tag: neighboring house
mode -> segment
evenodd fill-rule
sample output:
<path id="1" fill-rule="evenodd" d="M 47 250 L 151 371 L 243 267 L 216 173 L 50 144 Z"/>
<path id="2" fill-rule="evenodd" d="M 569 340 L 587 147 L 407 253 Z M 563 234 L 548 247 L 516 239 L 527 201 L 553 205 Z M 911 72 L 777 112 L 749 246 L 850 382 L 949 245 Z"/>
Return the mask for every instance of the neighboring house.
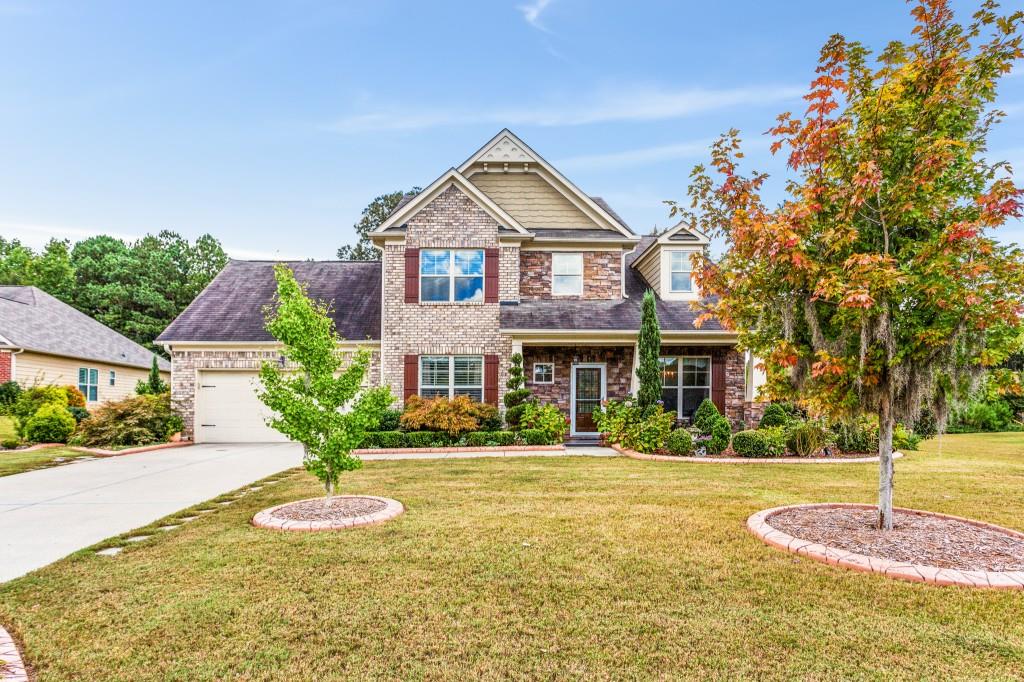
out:
<path id="1" fill-rule="evenodd" d="M 148 377 L 154 353 L 41 290 L 30 286 L 0 286 L 0 383 L 14 379 L 24 388 L 40 385 L 76 385 L 86 397 L 88 407 L 133 395 L 137 382 Z M 170 380 L 170 363 L 160 357 L 158 361 L 164 381 Z"/>
<path id="2" fill-rule="evenodd" d="M 604 398 L 622 398 L 636 390 L 636 346 L 643 293 L 654 289 L 661 328 L 665 406 L 687 420 L 702 400 L 709 397 L 737 424 L 757 418 L 760 406 L 753 402 L 755 384 L 760 381 L 753 363 L 735 348 L 736 335 L 711 322 L 697 330 L 690 304 L 699 297 L 690 274 L 690 254 L 707 246 L 708 238 L 680 224 L 659 237 L 640 237 L 600 198 L 588 196 L 508 130 L 503 130 L 462 164 L 449 170 L 416 196 L 406 197 L 370 238 L 382 252 L 382 262 L 290 262 L 312 296 L 333 302 L 332 315 L 348 346 L 362 345 L 373 349 L 372 381 L 390 385 L 400 403 L 410 396 L 465 395 L 498 405 L 506 389 L 510 355 L 522 351 L 528 388 L 541 399 L 558 405 L 569 417 L 572 435 L 594 434 L 593 412 Z M 263 312 L 275 291 L 271 262 L 232 261 L 160 337 L 172 356 L 172 401 L 184 416 L 186 432 L 198 441 L 281 440 L 263 424 L 264 410 L 252 392 L 256 369 L 263 360 L 284 361 L 264 326 Z"/>

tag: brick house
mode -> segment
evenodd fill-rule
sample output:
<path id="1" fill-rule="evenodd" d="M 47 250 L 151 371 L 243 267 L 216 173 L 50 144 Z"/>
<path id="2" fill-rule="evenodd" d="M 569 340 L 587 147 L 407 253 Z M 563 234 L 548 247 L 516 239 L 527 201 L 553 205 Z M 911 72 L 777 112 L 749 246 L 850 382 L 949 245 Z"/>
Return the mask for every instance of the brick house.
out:
<path id="1" fill-rule="evenodd" d="M 296 262 L 291 265 L 312 296 L 334 302 L 331 313 L 347 347 L 370 347 L 373 357 L 370 381 L 389 384 L 400 404 L 410 395 L 465 395 L 501 405 L 512 353 L 522 352 L 528 387 L 543 401 L 557 404 L 570 419 L 572 436 L 593 434 L 592 410 L 605 398 L 622 398 L 636 390 L 636 348 L 642 296 L 648 288 L 655 292 L 662 335 L 663 393 L 666 406 L 685 421 L 705 397 L 738 424 L 757 417 L 759 405 L 753 402 L 760 376 L 751 359 L 735 349 L 736 336 L 712 322 L 697 330 L 690 304 L 699 296 L 690 275 L 690 254 L 707 246 L 707 238 L 681 224 L 658 237 L 638 237 L 602 199 L 586 195 L 509 130 L 503 130 L 457 168 L 450 169 L 416 196 L 407 196 L 370 238 L 382 253 L 381 262 Z M 185 418 L 187 435 L 201 442 L 280 440 L 280 436 L 263 425 L 263 409 L 251 387 L 261 361 L 281 357 L 263 326 L 262 310 L 274 294 L 271 262 L 233 261 L 160 337 L 172 356 L 172 399 Z"/>

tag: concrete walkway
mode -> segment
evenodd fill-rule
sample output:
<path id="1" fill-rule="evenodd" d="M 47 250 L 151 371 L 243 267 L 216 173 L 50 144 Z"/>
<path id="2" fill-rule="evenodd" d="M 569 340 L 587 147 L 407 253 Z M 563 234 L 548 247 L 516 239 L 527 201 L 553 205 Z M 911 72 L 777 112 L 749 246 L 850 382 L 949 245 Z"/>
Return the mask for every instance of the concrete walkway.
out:
<path id="1" fill-rule="evenodd" d="M 84 547 L 147 524 L 172 513 L 302 463 L 302 450 L 295 444 L 263 444 L 202 445 L 92 460 L 0 478 L 0 583 L 46 565 Z M 597 447 L 569 447 L 564 451 L 417 453 L 365 455 L 363 460 L 456 459 L 487 457 L 581 456 L 618 456 L 612 449 Z"/>
<path id="2" fill-rule="evenodd" d="M 291 444 L 246 444 L 225 446 L 205 445 L 92 460 L 0 478 L 0 581 L 6 581 L 46 565 L 75 551 L 104 539 L 150 523 L 162 517 L 275 473 L 301 464 L 301 448 Z"/>

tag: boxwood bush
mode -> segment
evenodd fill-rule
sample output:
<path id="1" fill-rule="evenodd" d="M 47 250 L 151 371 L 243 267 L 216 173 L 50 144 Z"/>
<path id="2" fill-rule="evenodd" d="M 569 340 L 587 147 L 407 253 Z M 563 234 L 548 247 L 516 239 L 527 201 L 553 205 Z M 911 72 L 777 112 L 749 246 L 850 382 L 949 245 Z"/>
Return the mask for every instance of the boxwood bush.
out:
<path id="1" fill-rule="evenodd" d="M 732 435 L 732 429 L 730 421 L 725 417 L 719 414 L 717 418 L 711 423 L 710 430 L 710 434 L 711 438 L 706 442 L 705 446 L 708 454 L 715 455 L 719 454 L 729 447 L 730 442 Z"/>
<path id="2" fill-rule="evenodd" d="M 518 433 L 518 437 L 521 442 L 526 445 L 531 445 L 538 446 L 550 444 L 550 439 L 548 433 L 540 429 L 523 429 Z"/>
<path id="3" fill-rule="evenodd" d="M 690 455 L 693 451 L 693 437 L 685 428 L 680 428 L 672 431 L 669 435 L 666 441 L 665 448 L 670 454 L 678 456 L 685 456 Z"/>
<path id="4" fill-rule="evenodd" d="M 515 434 L 510 431 L 478 431 L 470 433 L 465 436 L 465 442 L 467 446 L 475 447 L 512 446 L 515 441 Z"/>
<path id="5" fill-rule="evenodd" d="M 758 425 L 759 429 L 774 427 L 785 426 L 789 423 L 791 418 L 782 404 L 772 403 L 767 406 Z"/>
<path id="6" fill-rule="evenodd" d="M 418 431 L 414 432 L 404 433 L 405 447 L 416 448 L 447 447 L 450 441 L 446 434 L 442 432 L 428 431 Z"/>
<path id="7" fill-rule="evenodd" d="M 361 445 L 362 448 L 401 448 L 406 446 L 405 434 L 399 431 L 393 430 L 381 431 L 367 433 Z"/>
<path id="8" fill-rule="evenodd" d="M 740 457 L 757 457 L 762 458 L 783 456 L 785 452 L 785 431 L 780 427 L 770 427 L 762 429 L 741 431 L 732 436 L 732 448 Z"/>
<path id="9" fill-rule="evenodd" d="M 704 399 L 700 404 L 695 412 L 692 422 L 693 426 L 699 430 L 704 435 L 711 435 L 713 427 L 717 419 L 722 416 L 713 402 L 709 399 Z"/>
<path id="10" fill-rule="evenodd" d="M 76 426 L 75 419 L 64 405 L 57 403 L 46 403 L 38 411 L 26 421 L 23 430 L 26 438 L 31 441 L 42 443 L 65 443 L 74 431 Z"/>

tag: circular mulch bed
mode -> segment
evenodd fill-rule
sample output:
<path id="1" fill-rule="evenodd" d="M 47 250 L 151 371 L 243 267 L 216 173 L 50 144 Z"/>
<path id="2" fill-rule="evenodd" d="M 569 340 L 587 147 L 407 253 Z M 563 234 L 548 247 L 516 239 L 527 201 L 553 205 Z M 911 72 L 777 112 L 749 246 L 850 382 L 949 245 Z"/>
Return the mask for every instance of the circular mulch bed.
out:
<path id="1" fill-rule="evenodd" d="M 279 505 L 259 512 L 252 519 L 252 524 L 258 527 L 282 530 L 313 531 L 320 530 L 339 530 L 380 523 L 396 517 L 404 512 L 404 506 L 394 499 L 372 496 L 333 496 L 328 504 L 326 498 L 314 498 Z"/>
<path id="2" fill-rule="evenodd" d="M 748 529 L 767 544 L 826 563 L 865 572 L 876 572 L 893 578 L 943 585 L 1024 589 L 1024 533 L 977 521 L 931 512 L 898 508 L 895 512 L 893 531 L 883 532 L 873 528 L 877 512 L 875 506 L 859 504 L 813 504 L 781 507 L 758 512 L 748 519 Z"/>

